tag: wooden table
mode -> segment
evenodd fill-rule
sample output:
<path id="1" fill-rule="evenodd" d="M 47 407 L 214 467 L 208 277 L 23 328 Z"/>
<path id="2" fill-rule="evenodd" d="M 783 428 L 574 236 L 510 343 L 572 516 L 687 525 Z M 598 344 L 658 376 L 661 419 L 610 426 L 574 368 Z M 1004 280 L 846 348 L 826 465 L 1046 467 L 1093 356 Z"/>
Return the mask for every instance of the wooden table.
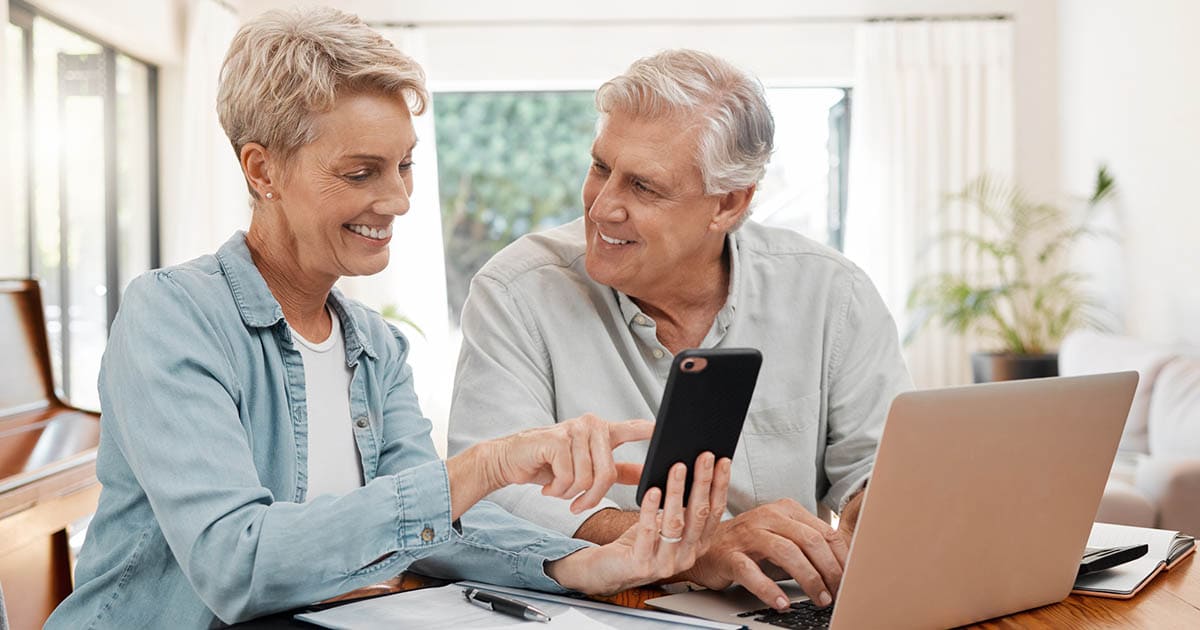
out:
<path id="1" fill-rule="evenodd" d="M 1065 629 L 1088 628 L 1200 628 L 1200 571 L 1194 553 L 1173 569 L 1157 576 L 1134 598 L 1126 600 L 1074 595 L 1059 603 L 983 623 L 972 627 L 993 629 L 1006 628 L 1060 628 Z"/>
<path id="2" fill-rule="evenodd" d="M 1126 600 L 1074 595 L 1059 603 L 973 625 L 970 628 L 999 629 L 1065 629 L 1138 628 L 1200 628 L 1200 569 L 1195 558 L 1197 554 L 1193 554 L 1174 569 L 1158 576 L 1134 598 Z M 356 591 L 331 601 L 357 599 L 362 597 L 386 594 L 446 583 L 441 581 L 433 581 L 406 574 L 384 583 Z M 647 608 L 645 600 L 663 595 L 661 590 L 653 588 L 634 588 L 612 596 L 595 599 L 628 607 Z M 314 628 L 310 625 L 291 620 L 292 612 L 249 622 L 238 626 L 267 629 L 284 628 Z"/>

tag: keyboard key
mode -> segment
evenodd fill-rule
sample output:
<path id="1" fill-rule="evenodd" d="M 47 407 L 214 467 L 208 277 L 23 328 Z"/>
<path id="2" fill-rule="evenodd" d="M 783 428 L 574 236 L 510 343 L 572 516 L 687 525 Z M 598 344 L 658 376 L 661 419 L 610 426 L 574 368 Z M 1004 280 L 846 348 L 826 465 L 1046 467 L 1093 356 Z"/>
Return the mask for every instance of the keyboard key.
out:
<path id="1" fill-rule="evenodd" d="M 779 612 L 769 609 L 754 611 L 756 621 L 794 630 L 822 630 L 828 628 L 833 611 L 832 607 L 820 608 L 808 602 L 798 602 L 792 604 L 789 610 L 785 612 Z M 750 616 L 743 613 L 741 616 Z"/>

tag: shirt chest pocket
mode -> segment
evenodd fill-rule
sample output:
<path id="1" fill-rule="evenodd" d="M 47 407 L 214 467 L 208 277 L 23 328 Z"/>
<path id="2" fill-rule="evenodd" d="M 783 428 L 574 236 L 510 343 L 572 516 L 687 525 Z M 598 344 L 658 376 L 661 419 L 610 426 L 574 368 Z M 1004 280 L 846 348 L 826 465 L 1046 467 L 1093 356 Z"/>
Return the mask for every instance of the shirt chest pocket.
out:
<path id="1" fill-rule="evenodd" d="M 760 505 L 784 498 L 791 498 L 815 511 L 816 482 L 818 461 L 816 444 L 819 433 L 819 393 L 814 393 L 782 404 L 752 410 L 748 413 L 742 436 L 753 485 L 756 505 Z"/>

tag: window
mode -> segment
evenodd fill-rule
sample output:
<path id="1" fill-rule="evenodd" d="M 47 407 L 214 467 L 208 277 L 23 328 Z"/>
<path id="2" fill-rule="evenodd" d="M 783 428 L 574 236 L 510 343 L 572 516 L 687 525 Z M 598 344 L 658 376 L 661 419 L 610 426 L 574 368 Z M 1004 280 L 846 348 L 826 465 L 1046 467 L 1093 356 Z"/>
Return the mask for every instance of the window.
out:
<path id="1" fill-rule="evenodd" d="M 765 91 L 775 122 L 775 150 L 755 197 L 751 219 L 765 224 L 792 229 L 840 250 L 843 244 L 846 197 L 846 175 L 848 164 L 850 90 L 836 88 L 776 88 Z"/>
<path id="2" fill-rule="evenodd" d="M 433 95 L 449 308 L 452 322 L 456 328 L 470 279 L 492 255 L 523 234 L 567 223 L 582 215 L 580 191 L 588 166 L 596 118 L 592 92 L 446 92 Z M 766 91 L 776 124 L 775 151 L 755 199 L 752 220 L 793 229 L 840 249 L 843 241 L 850 91 L 842 88 L 773 88 Z"/>
<path id="3" fill-rule="evenodd" d="M 6 29 L 8 102 L 5 135 L 13 139 L 8 148 L 12 172 L 2 220 L 22 228 L 10 235 L 16 250 L 2 261 L 5 275 L 30 275 L 41 281 L 56 382 L 64 397 L 83 407 L 99 407 L 96 383 L 100 361 L 122 289 L 134 275 L 158 265 L 156 161 L 156 68 L 40 15 L 22 3 L 12 3 Z"/>
<path id="4" fill-rule="evenodd" d="M 494 254 L 523 234 L 564 224 L 582 215 L 580 191 L 588 167 L 596 118 L 591 91 L 562 92 L 502 92 L 436 93 L 434 103 L 440 204 L 442 213 L 449 309 L 453 325 L 457 326 L 471 278 Z"/>

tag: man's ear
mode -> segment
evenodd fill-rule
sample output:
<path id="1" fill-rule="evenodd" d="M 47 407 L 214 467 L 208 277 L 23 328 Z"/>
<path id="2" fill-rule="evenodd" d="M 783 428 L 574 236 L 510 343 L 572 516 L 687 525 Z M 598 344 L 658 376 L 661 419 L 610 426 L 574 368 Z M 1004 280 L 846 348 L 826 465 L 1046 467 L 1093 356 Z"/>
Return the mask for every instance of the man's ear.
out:
<path id="1" fill-rule="evenodd" d="M 275 191 L 277 182 L 273 181 L 270 165 L 270 153 L 263 145 L 253 142 L 245 144 L 241 149 L 239 157 L 243 172 L 250 187 L 262 199 L 269 192 Z"/>
<path id="2" fill-rule="evenodd" d="M 718 208 L 712 219 L 711 227 L 722 232 L 728 232 L 734 229 L 746 214 L 756 190 L 756 184 L 745 188 L 725 193 L 720 195 Z"/>

